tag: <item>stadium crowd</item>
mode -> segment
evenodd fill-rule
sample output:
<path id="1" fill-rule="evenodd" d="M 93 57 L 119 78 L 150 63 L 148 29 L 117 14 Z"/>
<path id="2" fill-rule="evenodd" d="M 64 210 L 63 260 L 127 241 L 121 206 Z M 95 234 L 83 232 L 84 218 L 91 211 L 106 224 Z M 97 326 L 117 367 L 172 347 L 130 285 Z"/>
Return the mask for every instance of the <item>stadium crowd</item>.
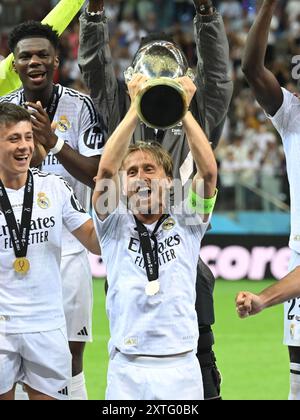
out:
<path id="1" fill-rule="evenodd" d="M 247 85 L 241 69 L 241 59 L 247 35 L 261 0 L 220 0 L 214 2 L 224 19 L 230 47 L 231 68 L 235 89 L 224 132 L 216 153 L 219 164 L 219 185 L 224 194 L 220 194 L 217 210 L 243 210 L 247 209 L 270 211 L 282 209 L 281 203 L 289 204 L 289 198 L 284 157 L 280 140 L 274 129 L 255 100 Z M 111 50 L 113 54 L 116 72 L 119 78 L 123 78 L 123 72 L 131 62 L 141 37 L 152 31 L 167 30 L 182 47 L 192 67 L 196 62 L 193 28 L 190 23 L 195 11 L 191 0 L 111 0 L 106 3 L 106 14 L 109 18 Z M 300 60 L 300 2 L 293 0 L 279 0 L 279 6 L 273 20 L 267 55 L 267 65 L 277 77 L 281 85 L 286 87 L 293 92 L 297 92 L 297 82 L 300 77 L 300 70 L 298 64 Z M 0 5 L 0 59 L 8 55 L 7 36 L 13 26 L 28 19 L 41 20 L 56 4 L 58 0 L 40 0 L 39 8 L 35 8 L 33 0 L 20 1 L 14 0 L 3 0 Z M 86 92 L 86 88 L 82 80 L 77 62 L 79 21 L 75 19 L 61 37 L 60 48 L 60 66 L 54 79 L 64 85 Z"/>

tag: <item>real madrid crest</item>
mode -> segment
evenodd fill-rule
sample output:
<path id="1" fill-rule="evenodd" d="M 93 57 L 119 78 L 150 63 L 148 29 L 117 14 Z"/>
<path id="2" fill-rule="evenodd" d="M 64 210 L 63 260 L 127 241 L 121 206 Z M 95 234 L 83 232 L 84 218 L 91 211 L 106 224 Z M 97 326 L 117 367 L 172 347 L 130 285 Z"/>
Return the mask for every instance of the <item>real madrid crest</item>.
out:
<path id="1" fill-rule="evenodd" d="M 50 201 L 46 195 L 45 193 L 41 192 L 42 193 L 38 193 L 38 198 L 37 203 L 40 208 L 44 209 L 48 209 L 50 206 Z"/>
<path id="2" fill-rule="evenodd" d="M 71 128 L 71 124 L 67 117 L 64 115 L 59 117 L 59 121 L 57 123 L 57 129 L 62 132 L 66 132 L 67 130 Z"/>
<path id="3" fill-rule="evenodd" d="M 175 225 L 175 220 L 173 218 L 169 218 L 163 223 L 162 228 L 164 230 L 171 230 Z"/>

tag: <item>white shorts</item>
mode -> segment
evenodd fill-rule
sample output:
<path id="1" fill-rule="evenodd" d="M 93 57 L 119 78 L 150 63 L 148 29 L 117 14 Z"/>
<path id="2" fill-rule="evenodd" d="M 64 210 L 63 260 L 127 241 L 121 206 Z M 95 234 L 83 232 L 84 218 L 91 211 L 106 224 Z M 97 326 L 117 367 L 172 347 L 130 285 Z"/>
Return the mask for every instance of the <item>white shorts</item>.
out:
<path id="1" fill-rule="evenodd" d="M 59 400 L 68 400 L 69 396 L 72 373 L 71 366 L 71 355 L 67 339 L 65 327 L 60 329 L 43 332 L 18 334 L 0 334 L 0 394 L 4 394 L 11 390 L 18 381 L 26 384 L 33 389 Z"/>
<path id="2" fill-rule="evenodd" d="M 109 363 L 107 378 L 106 400 L 203 400 L 203 389 L 202 376 L 199 363 L 194 352 L 192 352 L 182 355 L 166 357 L 151 357 L 126 355 L 116 351 Z"/>
<path id="3" fill-rule="evenodd" d="M 300 347 L 300 297 L 296 299 L 292 299 L 289 301 L 284 303 L 284 344 L 289 346 L 293 346 Z M 298 266 L 300 266 L 300 254 L 294 251 L 292 252 L 289 264 L 289 272 L 296 268 Z"/>
<path id="4" fill-rule="evenodd" d="M 92 276 L 87 253 L 84 249 L 82 252 L 75 254 L 67 255 L 62 257 L 61 266 L 62 285 L 64 312 L 66 320 L 68 340 L 72 342 L 88 342 L 92 341 L 92 317 L 93 299 Z"/>

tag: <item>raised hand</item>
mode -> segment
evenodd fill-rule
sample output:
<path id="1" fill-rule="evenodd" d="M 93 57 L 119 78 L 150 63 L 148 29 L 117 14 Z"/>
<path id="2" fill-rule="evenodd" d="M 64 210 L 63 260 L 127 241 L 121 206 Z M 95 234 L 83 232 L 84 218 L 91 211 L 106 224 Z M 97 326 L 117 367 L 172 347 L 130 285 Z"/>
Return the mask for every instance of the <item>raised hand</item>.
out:
<path id="1" fill-rule="evenodd" d="M 198 13 L 199 13 L 203 15 L 208 15 L 213 13 L 213 4 L 212 0 L 193 0 L 194 5 Z"/>
<path id="2" fill-rule="evenodd" d="M 54 128 L 51 124 L 49 117 L 47 113 L 43 108 L 40 101 L 35 103 L 31 102 L 27 102 L 26 105 L 32 109 L 28 109 L 29 113 L 31 114 L 31 118 L 35 142 L 39 142 L 44 146 L 46 150 L 49 150 L 55 146 L 57 142 L 57 137 L 54 132 Z"/>
<path id="3" fill-rule="evenodd" d="M 104 0 L 89 0 L 89 3 L 88 8 L 89 12 L 92 12 L 103 11 L 104 7 Z"/>
<path id="4" fill-rule="evenodd" d="M 134 100 L 135 102 L 136 97 L 143 87 L 143 86 L 148 79 L 148 77 L 142 74 L 138 73 L 136 74 L 134 74 L 133 78 L 129 81 L 127 85 L 128 89 L 128 92 L 131 99 L 131 103 L 133 104 Z"/>
<path id="5" fill-rule="evenodd" d="M 178 82 L 181 85 L 185 92 L 187 101 L 187 105 L 189 106 L 195 93 L 197 89 L 194 83 L 190 77 L 186 76 L 183 77 L 175 79 L 177 83 Z"/>

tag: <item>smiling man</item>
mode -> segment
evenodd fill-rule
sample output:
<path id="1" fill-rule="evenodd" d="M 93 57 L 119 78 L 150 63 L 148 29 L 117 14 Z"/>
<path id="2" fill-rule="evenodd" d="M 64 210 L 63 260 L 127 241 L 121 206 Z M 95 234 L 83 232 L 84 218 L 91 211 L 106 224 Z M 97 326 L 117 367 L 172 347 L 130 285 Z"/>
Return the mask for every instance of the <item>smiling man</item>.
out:
<path id="1" fill-rule="evenodd" d="M 189 24 L 194 30 L 195 51 L 198 61 L 195 71 L 195 84 L 197 88 L 190 109 L 197 121 L 203 129 L 207 137 L 212 143 L 212 147 L 216 148 L 222 132 L 233 89 L 233 84 L 230 77 L 231 71 L 228 43 L 224 24 L 221 16 L 214 6 L 220 2 L 211 0 L 192 0 L 196 11 L 194 21 Z M 106 15 L 105 8 L 109 9 L 110 1 L 100 0 L 89 0 L 86 8 L 80 16 L 80 34 L 78 59 L 84 80 L 89 89 L 95 105 L 107 125 L 109 134 L 114 130 L 124 116 L 130 105 L 130 99 L 127 93 L 127 87 L 119 78 L 114 70 L 114 59 L 116 52 L 110 50 L 109 19 Z M 216 364 L 216 358 L 213 351 L 214 337 L 212 326 L 215 322 L 213 299 L 213 293 L 215 282 L 214 276 L 207 265 L 199 258 L 196 287 L 197 295 L 196 305 L 199 327 L 199 338 L 197 355 L 202 371 L 204 385 L 205 399 L 210 400 L 221 399 L 220 389 L 221 377 Z M 141 122 L 137 126 L 132 138 L 132 143 L 142 140 L 149 141 L 156 140 L 171 154 L 174 164 L 174 176 L 181 180 L 183 188 L 195 175 L 195 170 L 185 133 L 180 122 L 177 126 L 163 131 L 153 129 Z M 169 34 L 151 33 L 141 40 L 140 47 L 144 47 L 149 42 L 171 42 L 172 48 L 181 62 L 186 62 L 187 58 L 174 42 L 177 38 L 170 36 L 175 28 L 160 28 Z M 157 19 L 160 20 L 160 1 L 149 2 L 157 9 Z M 135 58 L 142 57 L 139 48 L 135 54 Z M 125 33 L 122 40 L 127 38 Z M 174 4 L 180 2 L 173 0 Z"/>
<path id="2" fill-rule="evenodd" d="M 111 338 L 109 346 L 110 354 L 106 398 L 110 400 L 200 400 L 204 398 L 201 369 L 196 356 L 198 337 L 198 326 L 195 305 L 196 293 L 195 288 L 197 265 L 201 241 L 209 222 L 216 196 L 217 166 L 212 149 L 204 133 L 190 112 L 183 117 L 183 125 L 197 169 L 188 197 L 176 206 L 169 206 L 166 198 L 172 186 L 173 174 L 173 163 L 170 155 L 159 145 L 140 143 L 130 146 L 131 137 L 139 121 L 135 104 L 135 98 L 146 80 L 145 76 L 137 75 L 127 84 L 132 103 L 125 117 L 108 140 L 99 166 L 96 188 L 93 195 L 96 227 L 108 273 L 108 290 L 106 303 L 110 326 Z M 185 92 L 189 105 L 197 87 L 189 77 L 177 79 Z M 121 189 L 125 192 L 126 204 L 119 198 Z M 123 174 L 124 184 L 120 187 L 119 170 Z"/>
<path id="3" fill-rule="evenodd" d="M 73 234 L 80 243 L 94 253 L 99 254 L 100 250 L 91 218 L 78 203 L 71 187 L 60 177 L 29 168 L 34 149 L 31 115 L 24 109 L 14 104 L 0 104 L 0 271 L 0 400 L 13 400 L 17 381 L 26 386 L 30 399 L 37 400 L 69 399 L 71 382 L 71 356 L 67 342 L 66 327 L 63 305 L 60 268 L 61 256 L 61 240 L 63 225 Z M 40 240 L 32 240 L 32 235 L 40 233 Z"/>
<path id="4" fill-rule="evenodd" d="M 14 28 L 9 37 L 9 46 L 14 55 L 14 67 L 22 82 L 23 88 L 1 98 L 0 102 L 11 102 L 28 108 L 31 112 L 34 138 L 38 146 L 42 143 L 47 155 L 42 166 L 43 170 L 63 176 L 73 188 L 80 203 L 88 210 L 91 192 L 90 187 L 94 187 L 93 178 L 97 171 L 99 159 L 103 145 L 103 135 L 93 103 L 89 97 L 74 90 L 53 84 L 54 73 L 59 64 L 58 51 L 58 34 L 49 26 L 33 21 L 29 21 L 21 24 Z M 92 277 L 86 250 L 64 229 L 63 234 L 62 270 L 64 304 L 67 327 L 68 337 L 73 358 L 73 374 L 72 397 L 76 399 L 87 399 L 83 370 L 83 355 L 85 343 L 92 340 L 91 322 L 92 304 Z"/>

